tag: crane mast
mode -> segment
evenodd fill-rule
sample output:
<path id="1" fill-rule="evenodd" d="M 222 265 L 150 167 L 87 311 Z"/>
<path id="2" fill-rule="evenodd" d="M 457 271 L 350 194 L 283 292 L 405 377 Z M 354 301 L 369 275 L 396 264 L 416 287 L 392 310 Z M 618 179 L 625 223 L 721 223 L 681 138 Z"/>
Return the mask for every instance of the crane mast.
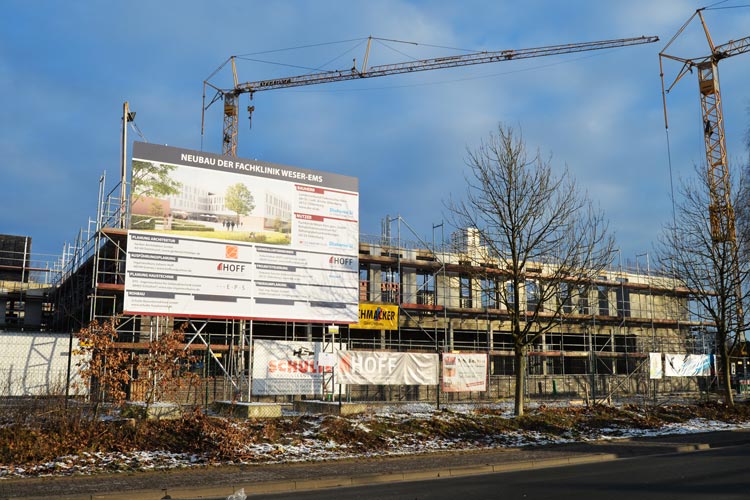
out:
<path id="1" fill-rule="evenodd" d="M 660 55 L 661 76 L 663 86 L 663 58 L 674 60 L 682 63 L 682 67 L 674 81 L 663 93 L 664 97 L 684 75 L 697 69 L 702 118 L 702 127 L 704 139 L 710 203 L 709 211 L 712 240 L 716 243 L 735 242 L 733 250 L 736 253 L 736 227 L 734 210 L 731 199 L 731 189 L 727 156 L 721 95 L 719 81 L 718 64 L 720 60 L 750 51 L 750 37 L 734 40 L 718 46 L 714 45 L 702 13 L 703 9 L 698 9 L 682 27 L 665 48 L 665 51 L 695 17 L 699 18 L 711 51 L 709 55 L 696 58 L 681 58 L 662 51 Z M 665 124 L 668 129 L 668 124 L 665 105 Z"/>
<path id="2" fill-rule="evenodd" d="M 234 87 L 230 89 L 221 89 L 212 84 L 208 80 L 204 81 L 204 102 L 203 111 L 219 100 L 223 100 L 224 105 L 223 120 L 223 154 L 233 156 L 237 154 L 239 96 L 248 93 L 251 99 L 256 92 L 359 79 L 370 78 L 456 67 L 515 60 L 613 48 L 652 43 L 660 40 L 655 36 L 642 36 L 642 37 L 618 39 L 539 47 L 526 49 L 483 52 L 427 59 L 367 67 L 372 38 L 368 38 L 367 48 L 364 56 L 362 68 L 358 70 L 355 66 L 349 69 L 319 72 L 296 76 L 242 83 L 238 82 L 234 55 L 226 62 L 231 62 L 234 80 Z M 205 101 L 205 91 L 206 85 L 216 91 L 213 98 L 206 106 Z M 254 107 L 250 106 L 247 110 L 252 114 Z"/>
<path id="3" fill-rule="evenodd" d="M 743 322 L 743 295 L 739 259 L 735 213 L 731 198 L 731 183 L 728 164 L 721 95 L 719 82 L 718 63 L 723 59 L 750 51 L 750 37 L 733 40 L 718 46 L 714 44 L 702 13 L 703 9 L 698 9 L 670 41 L 660 54 L 660 64 L 663 94 L 665 125 L 668 129 L 666 106 L 666 95 L 684 75 L 697 69 L 702 118 L 702 127 L 705 147 L 707 183 L 709 190 L 709 205 L 708 209 L 712 244 L 716 249 L 725 244 L 731 261 L 730 276 L 733 284 L 738 324 Z M 665 52 L 696 16 L 699 18 L 711 52 L 708 55 L 696 58 L 684 58 L 671 55 Z M 682 63 L 682 67 L 672 84 L 666 89 L 664 85 L 663 59 L 670 59 Z"/>

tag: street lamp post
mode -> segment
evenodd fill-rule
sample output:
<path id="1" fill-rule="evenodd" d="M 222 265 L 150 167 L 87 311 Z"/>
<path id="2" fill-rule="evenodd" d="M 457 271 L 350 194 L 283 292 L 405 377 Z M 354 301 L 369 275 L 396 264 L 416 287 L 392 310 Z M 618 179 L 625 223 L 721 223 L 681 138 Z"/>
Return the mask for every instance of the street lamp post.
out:
<path id="1" fill-rule="evenodd" d="M 120 227 L 125 228 L 127 224 L 127 213 L 128 209 L 127 202 L 127 124 L 134 121 L 135 117 L 135 112 L 131 112 L 129 108 L 129 103 L 126 101 L 123 105 L 121 148 L 121 170 L 120 215 Z"/>

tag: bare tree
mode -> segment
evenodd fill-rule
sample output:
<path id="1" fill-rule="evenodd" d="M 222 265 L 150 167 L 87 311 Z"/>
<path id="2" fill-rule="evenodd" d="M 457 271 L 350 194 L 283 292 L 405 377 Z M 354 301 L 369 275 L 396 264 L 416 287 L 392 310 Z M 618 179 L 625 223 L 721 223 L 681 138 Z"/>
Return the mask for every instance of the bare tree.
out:
<path id="1" fill-rule="evenodd" d="M 578 189 L 566 168 L 558 178 L 553 172 L 550 161 L 542 159 L 539 153 L 529 155 L 521 134 L 510 127 L 499 125 L 497 132 L 468 155 L 467 191 L 464 201 L 450 202 L 448 207 L 458 228 L 475 228 L 482 244 L 471 260 L 480 269 L 486 269 L 494 263 L 498 270 L 491 278 L 504 284 L 498 299 L 500 307 L 507 315 L 507 324 L 512 335 L 515 363 L 515 416 L 523 415 L 528 351 L 541 336 L 557 327 L 560 317 L 567 305 L 578 300 L 588 300 L 588 286 L 612 262 L 614 244 L 603 215 Z"/>
<path id="2" fill-rule="evenodd" d="M 94 403 L 95 415 L 98 415 L 99 409 L 102 402 L 109 401 L 116 407 L 121 407 L 127 399 L 126 387 L 131 382 L 130 371 L 132 364 L 129 354 L 116 346 L 117 332 L 117 320 L 113 319 L 101 324 L 94 320 L 89 326 L 80 330 L 76 335 L 79 340 L 79 348 L 73 352 L 82 358 L 77 365 L 79 373 L 83 382 L 89 390 L 89 396 Z"/>
<path id="3" fill-rule="evenodd" d="M 77 366 L 82 380 L 88 389 L 98 415 L 100 403 L 108 401 L 118 408 L 122 408 L 128 397 L 127 388 L 133 381 L 131 374 L 134 368 L 141 372 L 145 403 L 147 407 L 167 396 L 179 396 L 178 391 L 196 381 L 197 376 L 186 369 L 196 358 L 184 346 L 184 327 L 164 334 L 148 343 L 148 350 L 137 362 L 132 359 L 130 352 L 117 346 L 117 318 L 101 323 L 94 321 L 87 327 L 76 333 L 80 347 L 73 353 L 82 357 Z"/>
<path id="4" fill-rule="evenodd" d="M 698 306 L 688 311 L 697 320 L 711 324 L 715 334 L 719 376 L 723 382 L 724 396 L 727 404 L 734 405 L 731 383 L 730 354 L 739 341 L 744 341 L 744 335 L 748 328 L 746 312 L 747 308 L 749 268 L 746 260 L 740 257 L 748 254 L 748 207 L 740 194 L 747 191 L 744 175 L 736 185 L 730 181 L 733 191 L 730 195 L 734 206 L 737 225 L 736 241 L 730 238 L 718 239 L 714 238 L 709 208 L 711 200 L 708 174 L 704 169 L 696 168 L 696 178 L 682 182 L 679 193 L 680 199 L 675 205 L 674 221 L 664 228 L 659 244 L 659 265 L 680 285 L 691 291 Z M 734 219 L 720 221 L 720 224 L 735 223 Z"/>
<path id="5" fill-rule="evenodd" d="M 750 183 L 746 180 L 750 178 L 750 124 L 745 130 L 745 149 L 747 154 L 744 166 L 742 168 L 743 177 L 744 181 L 738 191 L 739 195 L 739 210 L 736 211 L 737 217 L 737 230 L 746 232 L 750 229 L 750 199 Z M 744 255 L 746 260 L 750 261 L 750 248 L 741 248 L 740 250 L 745 252 Z M 748 114 L 750 114 L 750 107 L 748 107 Z"/>
<path id="6" fill-rule="evenodd" d="M 196 381 L 197 376 L 188 370 L 189 365 L 197 360 L 185 346 L 185 323 L 181 328 L 167 332 L 150 341 L 148 345 L 148 352 L 137 362 L 137 368 L 143 377 L 144 387 L 144 399 L 147 406 L 151 405 L 156 402 L 163 402 L 165 396 L 177 398 L 179 389 L 192 384 Z"/>

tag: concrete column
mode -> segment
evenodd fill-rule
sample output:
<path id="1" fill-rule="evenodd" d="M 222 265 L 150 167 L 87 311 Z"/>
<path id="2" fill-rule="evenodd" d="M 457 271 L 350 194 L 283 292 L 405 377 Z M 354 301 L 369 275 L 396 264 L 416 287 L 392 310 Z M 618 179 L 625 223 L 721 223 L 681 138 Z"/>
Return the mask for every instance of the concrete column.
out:
<path id="1" fill-rule="evenodd" d="M 23 323 L 24 329 L 37 329 L 41 326 L 42 308 L 42 300 L 26 298 L 24 310 L 24 319 Z"/>
<path id="2" fill-rule="evenodd" d="M 0 327 L 5 327 L 6 323 L 6 307 L 7 301 L 3 298 L 1 299 L 0 300 Z"/>
<path id="3" fill-rule="evenodd" d="M 381 287 L 382 283 L 382 270 L 380 265 L 373 265 L 370 272 L 370 292 L 369 301 L 380 302 L 382 301 L 382 291 Z"/>

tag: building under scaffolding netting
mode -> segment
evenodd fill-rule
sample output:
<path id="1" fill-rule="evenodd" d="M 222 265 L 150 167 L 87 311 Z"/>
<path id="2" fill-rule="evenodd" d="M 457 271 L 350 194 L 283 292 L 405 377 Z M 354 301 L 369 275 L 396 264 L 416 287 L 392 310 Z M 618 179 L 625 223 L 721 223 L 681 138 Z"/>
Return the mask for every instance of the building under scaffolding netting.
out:
<path id="1" fill-rule="evenodd" d="M 494 399 L 511 397 L 514 389 L 514 354 L 507 313 L 500 299 L 507 286 L 495 263 L 475 258 L 481 246 L 469 229 L 450 242 L 428 244 L 415 236 L 403 218 L 387 219 L 382 234 L 376 237 L 360 235 L 358 258 L 360 316 L 369 307 L 396 311 L 396 322 L 387 328 L 373 328 L 358 323 L 333 325 L 326 321 L 285 321 L 257 318 L 192 317 L 179 315 L 123 314 L 129 229 L 117 187 L 108 193 L 101 179 L 98 213 L 59 262 L 58 281 L 50 288 L 50 329 L 61 332 L 75 332 L 95 320 L 103 322 L 117 318 L 117 347 L 137 355 L 145 352 L 150 341 L 176 328 L 185 328 L 185 348 L 193 351 L 196 361 L 191 369 L 201 380 L 184 399 L 206 404 L 216 400 L 290 400 L 305 395 L 260 396 L 251 389 L 252 345 L 257 340 L 334 343 L 344 349 L 409 353 L 485 353 L 488 358 L 488 383 L 485 391 L 443 395 L 447 399 Z M 555 319 L 556 327 L 540 337 L 529 353 L 527 394 L 531 397 L 591 398 L 598 399 L 614 396 L 644 396 L 705 390 L 714 382 L 711 376 L 650 379 L 649 362 L 651 353 L 709 355 L 715 351 L 711 326 L 695 320 L 690 311 L 695 305 L 688 290 L 675 287 L 669 279 L 651 270 L 648 255 L 643 254 L 627 265 L 619 264 L 588 284 L 575 284 L 582 289 Z M 436 386 L 368 384 L 346 386 L 340 396 L 352 400 L 433 400 Z M 544 280 L 544 267 L 526 269 L 529 277 L 523 300 L 531 301 L 534 280 Z M 139 399 L 139 385 L 137 377 L 130 388 L 130 399 Z M 156 224 L 167 223 L 165 215 L 154 217 Z M 10 293 L 6 285 L 1 292 L 7 302 Z M 395 224 L 399 227 L 395 237 L 390 228 Z"/>

